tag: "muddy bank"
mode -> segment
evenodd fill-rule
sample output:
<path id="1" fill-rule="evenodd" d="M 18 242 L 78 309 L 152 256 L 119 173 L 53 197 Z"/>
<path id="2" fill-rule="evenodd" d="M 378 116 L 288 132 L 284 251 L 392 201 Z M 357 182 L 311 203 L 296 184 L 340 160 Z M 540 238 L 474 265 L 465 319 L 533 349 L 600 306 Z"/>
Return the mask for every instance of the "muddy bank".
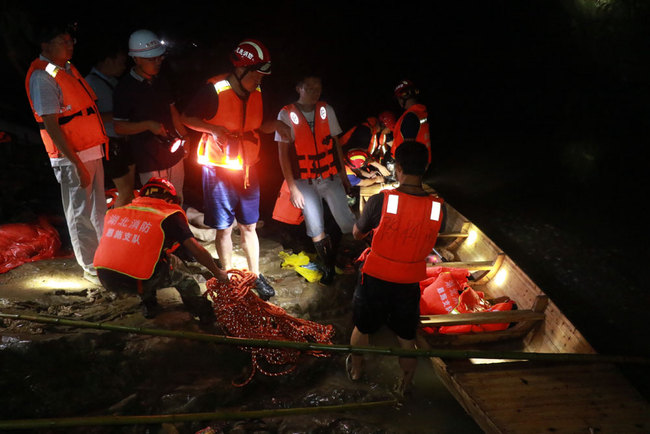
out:
<path id="1" fill-rule="evenodd" d="M 251 366 L 250 354 L 233 347 L 180 339 L 92 330 L 6 319 L 0 322 L 0 419 L 79 417 L 99 415 L 136 415 L 208 412 L 223 410 L 250 410 L 335 405 L 393 399 L 392 389 L 398 374 L 397 360 L 392 357 L 371 356 L 367 359 L 368 372 L 363 382 L 351 383 L 344 374 L 344 355 L 321 358 L 302 356 L 296 370 L 287 376 L 269 377 L 257 373 L 248 385 L 239 388 L 232 385 L 249 377 Z M 141 316 L 138 298 L 132 295 L 117 295 L 81 280 L 81 270 L 72 258 L 59 258 L 24 265 L 0 276 L 0 310 L 8 313 L 44 315 L 137 327 L 204 332 L 185 310 L 176 292 L 170 288 L 159 291 L 160 314 L 150 321 Z M 417 375 L 417 385 L 412 398 L 402 405 L 372 410 L 303 416 L 290 416 L 257 420 L 208 421 L 167 424 L 30 430 L 43 433 L 73 432 L 112 433 L 192 433 L 209 426 L 217 432 L 453 432 L 481 432 L 438 381 L 430 366 L 423 360 Z M 292 238 L 283 232 L 283 226 L 270 223 L 258 229 L 261 240 L 261 268 L 278 293 L 271 301 L 294 316 L 333 325 L 335 332 L 334 343 L 347 344 L 351 328 L 351 299 L 356 275 L 341 274 L 332 288 L 308 282 L 291 269 L 282 269 L 279 253 L 285 250 L 279 240 Z M 374 339 L 378 345 L 397 346 L 394 338 L 384 331 Z M 199 276 L 208 274 L 198 263 L 189 265 Z M 246 260 L 238 247 L 235 251 L 235 266 Z M 206 241 L 205 246 L 214 253 L 212 242 Z"/>

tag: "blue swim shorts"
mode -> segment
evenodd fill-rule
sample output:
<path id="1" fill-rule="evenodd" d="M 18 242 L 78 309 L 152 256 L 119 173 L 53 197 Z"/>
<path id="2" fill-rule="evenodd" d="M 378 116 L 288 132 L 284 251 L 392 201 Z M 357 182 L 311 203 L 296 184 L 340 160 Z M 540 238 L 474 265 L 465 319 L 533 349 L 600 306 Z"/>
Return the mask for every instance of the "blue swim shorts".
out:
<path id="1" fill-rule="evenodd" d="M 226 229 L 231 226 L 236 218 L 239 223 L 246 225 L 257 223 L 259 219 L 260 187 L 256 171 L 254 167 L 249 168 L 249 186 L 244 189 L 244 171 L 240 171 L 210 166 L 203 166 L 202 178 L 203 182 L 204 212 L 204 224 L 219 230 Z"/>

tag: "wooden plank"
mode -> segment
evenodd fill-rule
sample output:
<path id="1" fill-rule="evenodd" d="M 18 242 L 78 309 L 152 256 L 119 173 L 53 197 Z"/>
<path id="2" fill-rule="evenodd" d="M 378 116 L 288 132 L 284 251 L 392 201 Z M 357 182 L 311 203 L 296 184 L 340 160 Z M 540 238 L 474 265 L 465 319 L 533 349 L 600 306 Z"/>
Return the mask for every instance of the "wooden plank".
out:
<path id="1" fill-rule="evenodd" d="M 479 271 L 480 270 L 492 270 L 495 261 L 466 261 L 464 262 L 443 262 L 435 264 L 427 264 L 428 267 L 436 267 L 438 266 L 452 268 L 465 268 L 469 270 Z"/>
<path id="2" fill-rule="evenodd" d="M 435 369 L 450 377 L 444 384 L 456 385 L 464 391 L 458 395 L 471 397 L 471 404 L 481 409 L 473 412 L 490 420 L 477 423 L 481 426 L 494 427 L 495 432 L 509 432 L 518 433 L 555 431 L 560 432 L 588 432 L 589 427 L 595 428 L 597 432 L 650 432 L 650 406 L 630 384 L 621 376 L 613 365 L 599 364 L 586 367 L 572 364 L 550 366 L 546 364 L 514 363 L 487 365 L 475 365 L 472 371 L 470 363 L 454 363 Z M 457 371 L 456 365 L 463 367 Z"/>
<path id="3" fill-rule="evenodd" d="M 513 311 L 483 312 L 456 314 L 426 315 L 420 316 L 421 324 L 429 326 L 444 326 L 468 324 L 481 324 L 504 323 L 516 322 L 525 320 L 530 321 L 539 321 L 544 319 L 544 312 L 534 312 L 531 310 L 515 310 Z"/>
<path id="4" fill-rule="evenodd" d="M 438 234 L 438 238 L 467 238 L 469 234 L 462 232 L 444 232 Z"/>

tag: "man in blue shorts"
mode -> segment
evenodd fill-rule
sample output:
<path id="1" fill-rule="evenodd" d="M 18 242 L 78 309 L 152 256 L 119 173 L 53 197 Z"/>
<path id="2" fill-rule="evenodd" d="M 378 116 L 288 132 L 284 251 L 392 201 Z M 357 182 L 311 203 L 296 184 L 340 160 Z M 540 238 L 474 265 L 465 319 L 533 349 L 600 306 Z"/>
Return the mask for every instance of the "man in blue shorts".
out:
<path id="1" fill-rule="evenodd" d="M 442 200 L 427 193 L 422 187 L 422 177 L 426 170 L 428 151 L 424 144 L 412 141 L 404 141 L 397 151 L 395 172 L 400 185 L 395 190 L 384 190 L 370 198 L 364 207 L 363 212 L 353 230 L 354 237 L 359 240 L 373 234 L 371 246 L 363 255 L 364 259 L 359 284 L 355 290 L 353 316 L 354 327 L 350 342 L 354 346 L 368 346 L 369 336 L 385 325 L 397 335 L 400 346 L 406 349 L 414 349 L 416 332 L 419 322 L 420 281 L 426 278 L 426 258 L 434 247 L 443 218 Z M 417 359 L 400 357 L 399 362 L 403 372 L 397 390 L 402 395 L 410 386 L 416 369 Z M 346 368 L 349 378 L 355 381 L 361 378 L 363 355 L 350 354 L 346 360 Z"/>
<path id="2" fill-rule="evenodd" d="M 263 121 L 262 95 L 260 85 L 263 77 L 271 73 L 270 55 L 266 47 L 259 41 L 248 39 L 239 43 L 230 55 L 233 71 L 210 78 L 191 100 L 183 114 L 183 121 L 188 127 L 203 133 L 197 149 L 198 161 L 203 167 L 204 223 L 218 230 L 214 243 L 221 262 L 226 271 L 232 267 L 232 230 L 236 220 L 240 230 L 242 246 L 246 254 L 249 270 L 257 275 L 256 289 L 261 298 L 268 299 L 276 293 L 259 269 L 259 242 L 256 231 L 256 225 L 259 218 L 260 187 L 255 165 L 259 161 L 260 140 L 259 133 L 271 133 L 275 131 L 286 137 L 290 134 L 289 128 L 278 120 Z"/>

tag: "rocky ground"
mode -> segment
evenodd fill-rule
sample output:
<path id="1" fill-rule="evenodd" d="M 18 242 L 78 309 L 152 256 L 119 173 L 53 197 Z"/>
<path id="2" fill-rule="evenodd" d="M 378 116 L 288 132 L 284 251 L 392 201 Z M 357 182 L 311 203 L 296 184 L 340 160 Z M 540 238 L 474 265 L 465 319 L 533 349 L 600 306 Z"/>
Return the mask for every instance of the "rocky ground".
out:
<path id="1" fill-rule="evenodd" d="M 391 357 L 368 356 L 368 372 L 364 381 L 352 384 L 344 374 L 344 354 L 323 358 L 303 356 L 294 372 L 285 376 L 269 377 L 257 373 L 248 385 L 236 388 L 232 383 L 247 379 L 251 368 L 250 355 L 234 347 L 183 339 L 76 328 L 9 319 L 0 320 L 0 420 L 109 415 L 144 415 L 291 408 L 390 400 L 397 373 L 397 361 Z M 412 397 L 403 404 L 363 411 L 220 421 L 212 420 L 162 424 L 67 428 L 42 428 L 32 432 L 135 433 L 194 433 L 209 426 L 216 432 L 458 432 L 480 432 L 474 423 L 439 383 L 430 366 L 423 361 L 417 376 L 417 386 Z M 82 279 L 80 269 L 72 257 L 63 257 L 23 265 L 0 276 L 0 312 L 28 315 L 41 315 L 135 327 L 204 332 L 185 310 L 176 292 L 170 288 L 158 292 L 162 310 L 156 318 L 148 320 L 141 315 L 138 297 L 113 294 Z M 270 301 L 294 316 L 333 325 L 336 343 L 347 343 L 351 329 L 350 305 L 355 279 L 355 274 L 341 274 L 332 288 L 308 282 L 291 269 L 282 269 L 280 251 L 291 251 L 281 244 L 282 240 L 295 239 L 283 232 L 284 227 L 272 223 L 258 229 L 261 240 L 261 269 L 276 289 L 277 295 Z M 196 234 L 214 254 L 210 231 L 195 226 Z M 397 345 L 389 334 L 382 332 L 375 342 L 389 346 Z M 243 253 L 235 250 L 235 266 L 243 266 Z M 206 270 L 195 263 L 191 264 L 201 280 Z"/>

